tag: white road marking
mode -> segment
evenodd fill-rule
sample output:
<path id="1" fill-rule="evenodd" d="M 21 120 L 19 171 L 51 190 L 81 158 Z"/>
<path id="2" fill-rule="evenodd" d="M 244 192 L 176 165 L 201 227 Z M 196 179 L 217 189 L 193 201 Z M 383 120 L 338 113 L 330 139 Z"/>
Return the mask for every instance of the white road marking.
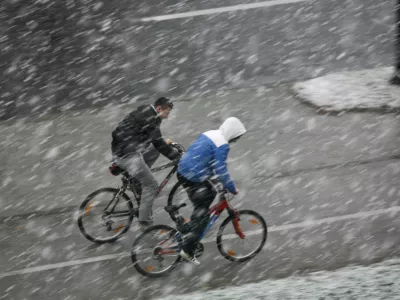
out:
<path id="1" fill-rule="evenodd" d="M 385 209 L 382 209 L 357 213 L 338 216 L 325 218 L 317 220 L 314 220 L 297 223 L 277 226 L 273 226 L 267 229 L 269 232 L 273 232 L 282 231 L 300 228 L 304 228 L 316 226 L 324 224 L 328 224 L 340 221 L 345 221 L 355 219 L 362 219 L 381 215 L 386 214 L 395 214 L 400 212 L 400 206 L 396 206 Z"/>
<path id="2" fill-rule="evenodd" d="M 76 260 L 46 265 L 28 268 L 23 269 L 4 273 L 0 273 L 0 278 L 7 277 L 15 275 L 18 275 L 38 272 L 55 269 L 84 264 L 88 263 L 92 263 L 101 261 L 117 259 L 118 258 L 130 256 L 130 252 L 120 253 L 116 254 L 106 255 L 83 259 Z"/>
<path id="3" fill-rule="evenodd" d="M 343 221 L 368 218 L 388 214 L 396 214 L 400 212 L 400 206 L 395 206 L 386 209 L 382 209 L 351 214 L 309 221 L 277 226 L 273 226 L 268 229 L 269 232 L 275 232 L 284 231 L 301 228 L 315 227 L 324 224 L 328 224 L 336 222 Z M 32 273 L 61 268 L 96 262 L 110 260 L 127 257 L 131 255 L 130 251 L 116 254 L 106 255 L 64 262 L 34 267 L 27 268 L 19 270 L 1 273 L 0 274 L 0 278 L 12 276 Z M 203 239 L 203 243 L 215 242 L 215 238 Z M 247 234 L 250 235 L 255 234 L 259 231 L 255 231 Z M 229 238 L 234 238 L 237 236 L 233 236 Z"/>
<path id="4" fill-rule="evenodd" d="M 246 4 L 242 4 L 231 6 L 217 8 L 200 10 L 181 13 L 163 15 L 150 17 L 146 17 L 137 19 L 137 21 L 143 22 L 171 20 L 176 19 L 193 17 L 205 15 L 209 15 L 222 13 L 235 11 L 242 10 L 246 10 L 258 8 L 262 8 L 275 6 L 280 5 L 311 1 L 309 0 L 271 0 L 269 1 L 265 1 L 256 3 Z"/>

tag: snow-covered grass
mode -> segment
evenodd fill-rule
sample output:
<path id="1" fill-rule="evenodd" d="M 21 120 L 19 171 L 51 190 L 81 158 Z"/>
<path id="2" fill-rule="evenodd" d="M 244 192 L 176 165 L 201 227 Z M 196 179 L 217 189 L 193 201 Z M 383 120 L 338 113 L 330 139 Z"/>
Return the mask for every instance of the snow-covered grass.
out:
<path id="1" fill-rule="evenodd" d="M 206 291 L 183 295 L 172 295 L 161 298 L 165 300 L 237 300 L 247 299 L 270 300 L 308 300 L 315 299 L 319 300 L 338 299 L 342 300 L 349 299 L 383 299 L 387 300 L 394 299 L 400 299 L 400 259 L 392 259 L 381 263 L 369 266 L 356 266 L 348 267 L 331 272 L 325 271 L 315 272 L 308 275 L 300 276 L 293 276 L 288 278 L 275 280 L 266 280 L 261 282 L 215 290 Z"/>
<path id="2" fill-rule="evenodd" d="M 400 108 L 400 87 L 389 84 L 388 80 L 393 74 L 393 68 L 389 67 L 366 70 L 335 73 L 302 82 L 294 83 L 293 88 L 297 95 L 307 102 L 328 111 L 337 111 L 355 109 L 359 109 L 396 108 Z"/>

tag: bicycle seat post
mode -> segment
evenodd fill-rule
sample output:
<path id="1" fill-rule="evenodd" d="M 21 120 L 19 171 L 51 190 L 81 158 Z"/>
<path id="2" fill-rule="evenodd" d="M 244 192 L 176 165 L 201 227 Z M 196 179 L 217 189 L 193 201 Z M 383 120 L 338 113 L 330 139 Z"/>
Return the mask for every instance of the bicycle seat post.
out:
<path id="1" fill-rule="evenodd" d="M 121 188 L 125 190 L 127 189 L 128 186 L 129 188 L 129 178 L 128 178 L 126 173 L 121 174 L 123 175 L 121 179 L 122 183 L 122 187 Z"/>

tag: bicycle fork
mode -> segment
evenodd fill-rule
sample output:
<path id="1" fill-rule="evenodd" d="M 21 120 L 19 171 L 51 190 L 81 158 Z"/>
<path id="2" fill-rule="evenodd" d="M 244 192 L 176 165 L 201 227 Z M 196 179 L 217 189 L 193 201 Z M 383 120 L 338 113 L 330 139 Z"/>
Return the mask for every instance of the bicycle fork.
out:
<path id="1" fill-rule="evenodd" d="M 231 208 L 226 209 L 228 210 L 229 215 L 233 218 L 232 222 L 234 229 L 236 233 L 241 239 L 245 239 L 245 236 L 239 222 L 240 221 L 240 217 L 236 210 L 235 210 Z"/>

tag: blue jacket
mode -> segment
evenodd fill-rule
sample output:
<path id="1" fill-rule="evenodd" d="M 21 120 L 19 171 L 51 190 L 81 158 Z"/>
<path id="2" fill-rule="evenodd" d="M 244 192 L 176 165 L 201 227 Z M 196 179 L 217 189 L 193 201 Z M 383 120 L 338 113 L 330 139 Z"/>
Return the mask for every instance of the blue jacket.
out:
<path id="1" fill-rule="evenodd" d="M 227 159 L 230 148 L 228 141 L 239 136 L 243 135 L 246 131 L 242 123 L 236 118 L 228 118 L 218 130 L 213 130 L 202 133 L 196 140 L 187 150 L 182 157 L 178 166 L 178 173 L 190 181 L 195 182 L 203 182 L 215 174 L 227 190 L 232 193 L 236 193 L 236 189 L 234 184 L 230 177 L 227 167 Z"/>

